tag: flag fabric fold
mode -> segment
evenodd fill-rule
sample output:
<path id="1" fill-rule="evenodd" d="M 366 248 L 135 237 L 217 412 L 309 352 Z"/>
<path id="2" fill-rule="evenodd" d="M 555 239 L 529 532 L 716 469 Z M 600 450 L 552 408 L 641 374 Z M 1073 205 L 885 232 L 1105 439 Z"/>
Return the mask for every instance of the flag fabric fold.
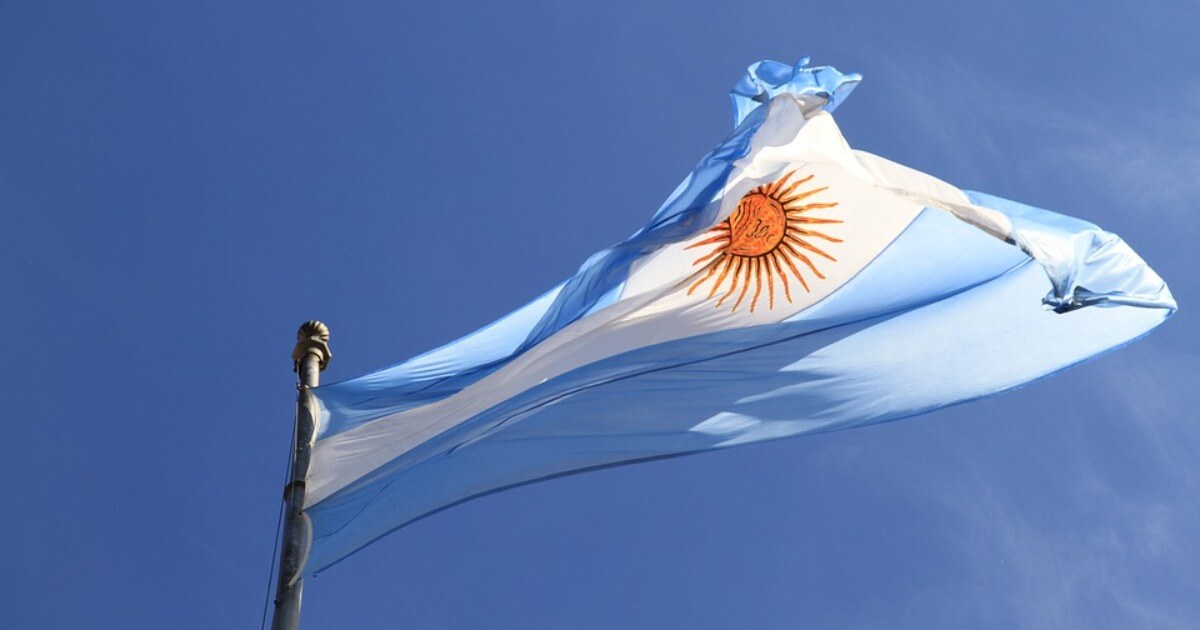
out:
<path id="1" fill-rule="evenodd" d="M 589 469 L 894 420 L 1011 389 L 1130 342 L 1162 323 L 1177 308 L 1165 283 L 1119 238 L 1083 221 L 981 193 L 962 191 L 929 175 L 848 147 L 831 113 L 861 79 L 828 67 L 808 68 L 806 59 L 795 65 L 766 61 L 754 64 L 733 90 L 736 130 L 699 163 L 646 225 L 629 239 L 590 257 L 573 277 L 492 324 L 447 346 L 365 376 L 315 389 L 321 408 L 305 507 L 315 527 L 307 573 L 318 572 L 396 528 L 464 500 L 508 487 Z"/>

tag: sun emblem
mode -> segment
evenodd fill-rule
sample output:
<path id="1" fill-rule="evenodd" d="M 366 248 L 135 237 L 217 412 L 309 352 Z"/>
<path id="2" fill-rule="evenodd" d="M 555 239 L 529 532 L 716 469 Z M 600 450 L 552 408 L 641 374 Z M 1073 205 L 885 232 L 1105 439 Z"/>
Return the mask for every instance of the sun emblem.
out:
<path id="1" fill-rule="evenodd" d="M 792 300 L 789 286 L 793 275 L 806 292 L 810 291 L 808 283 L 796 263 L 802 263 L 817 279 L 825 278 L 809 256 L 817 256 L 836 262 L 835 258 L 811 243 L 816 239 L 839 244 L 842 240 L 816 230 L 813 225 L 843 223 L 839 220 L 814 217 L 807 214 L 810 210 L 836 207 L 838 202 L 802 202 L 828 188 L 821 187 L 804 190 L 799 188 L 814 178 L 812 174 L 789 182 L 795 173 L 794 169 L 776 182 L 760 185 L 743 196 L 729 218 L 709 230 L 711 237 L 691 245 L 687 249 L 710 245 L 717 246 L 713 251 L 695 260 L 693 265 L 705 265 L 697 272 L 705 274 L 688 287 L 688 296 L 715 277 L 706 299 L 722 294 L 715 304 L 720 307 L 737 292 L 731 311 L 735 313 L 743 302 L 753 281 L 755 288 L 749 304 L 749 311 L 754 312 L 765 282 L 768 296 L 768 308 L 774 308 L 776 277 L 781 281 L 785 297 L 790 304 Z"/>

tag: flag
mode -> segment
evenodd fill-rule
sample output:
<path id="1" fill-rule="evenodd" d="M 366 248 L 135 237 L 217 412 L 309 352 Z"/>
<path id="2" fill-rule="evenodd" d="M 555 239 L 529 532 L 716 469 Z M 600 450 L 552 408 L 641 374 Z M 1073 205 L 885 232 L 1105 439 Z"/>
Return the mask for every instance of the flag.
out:
<path id="1" fill-rule="evenodd" d="M 829 67 L 808 67 L 806 59 L 795 65 L 766 61 L 754 64 L 732 90 L 736 129 L 698 164 L 642 229 L 626 240 L 590 257 L 570 279 L 473 334 L 392 367 L 314 390 L 320 407 L 305 508 L 313 523 L 313 544 L 305 572 L 316 573 L 400 526 L 467 499 L 532 481 L 590 469 L 895 420 L 1011 389 L 1128 343 L 1162 323 L 1177 308 L 1166 285 L 1122 240 L 1090 223 L 982 193 L 965 191 L 911 168 L 849 147 L 831 114 L 861 79 Z"/>

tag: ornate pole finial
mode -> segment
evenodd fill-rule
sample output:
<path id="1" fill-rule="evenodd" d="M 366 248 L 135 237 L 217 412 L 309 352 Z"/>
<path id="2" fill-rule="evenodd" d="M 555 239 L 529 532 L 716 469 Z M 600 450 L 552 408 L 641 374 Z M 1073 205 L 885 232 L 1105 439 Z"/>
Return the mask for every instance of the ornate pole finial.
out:
<path id="1" fill-rule="evenodd" d="M 322 322 L 315 320 L 310 320 L 301 325 L 297 333 L 297 342 L 293 350 L 294 371 L 298 371 L 301 362 L 306 355 L 313 354 L 318 358 L 319 370 L 324 371 L 332 357 L 332 353 L 329 346 L 330 334 L 328 326 Z"/>

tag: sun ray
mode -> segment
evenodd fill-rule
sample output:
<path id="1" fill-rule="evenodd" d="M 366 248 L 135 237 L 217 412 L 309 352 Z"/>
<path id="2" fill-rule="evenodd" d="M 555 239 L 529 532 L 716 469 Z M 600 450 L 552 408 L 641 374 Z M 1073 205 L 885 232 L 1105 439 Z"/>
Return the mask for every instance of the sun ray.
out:
<path id="1" fill-rule="evenodd" d="M 795 172 L 794 170 L 787 173 L 780 179 L 770 183 L 761 185 L 754 189 L 754 191 L 771 197 L 775 197 L 775 192 L 779 190 Z"/>
<path id="2" fill-rule="evenodd" d="M 790 214 L 794 212 L 802 213 L 815 209 L 823 209 L 836 207 L 838 204 L 837 202 L 825 203 L 819 203 L 815 202 L 798 206 L 789 206 L 784 209 Z"/>
<path id="3" fill-rule="evenodd" d="M 790 257 L 781 255 L 777 257 L 779 258 L 788 266 L 799 281 L 806 292 L 811 292 L 799 269 L 795 266 Z"/>
<path id="4" fill-rule="evenodd" d="M 683 249 L 688 250 L 705 245 L 729 240 L 728 235 L 718 235 L 690 245 Z"/>
<path id="5" fill-rule="evenodd" d="M 822 250 L 801 239 L 791 236 L 785 236 L 785 239 L 788 243 L 799 246 L 827 259 L 836 262 L 836 258 Z"/>
<path id="6" fill-rule="evenodd" d="M 843 239 L 838 238 L 813 230 L 808 230 L 797 228 L 792 228 L 790 231 L 795 234 L 820 238 L 829 242 L 838 243 L 844 242 Z"/>
<path id="7" fill-rule="evenodd" d="M 795 247 L 786 242 L 781 245 L 791 252 L 793 257 L 799 260 L 809 267 L 818 278 L 825 279 L 825 277 L 817 268 L 810 258 L 799 251 Z"/>
<path id="8" fill-rule="evenodd" d="M 750 270 L 755 259 L 753 258 L 746 259 L 747 260 L 742 273 L 743 279 L 743 284 L 742 289 L 736 301 L 731 309 L 731 312 L 736 312 L 737 308 L 742 302 L 750 285 Z"/>
<path id="9" fill-rule="evenodd" d="M 715 274 L 722 259 L 725 258 L 725 253 L 717 251 L 722 256 L 708 265 L 708 272 L 689 287 L 687 294 L 690 295 L 701 285 Z"/>
<path id="10" fill-rule="evenodd" d="M 725 252 L 720 248 L 718 248 L 694 261 L 693 265 L 697 265 L 702 263 L 718 255 L 724 255 Z"/>
<path id="11" fill-rule="evenodd" d="M 762 290 L 762 273 L 760 269 L 761 262 L 761 258 L 754 258 L 752 261 L 753 274 L 755 279 L 755 290 L 749 308 L 750 312 L 753 313 Z"/>
<path id="12" fill-rule="evenodd" d="M 721 272 L 711 289 L 706 299 L 710 299 L 714 296 L 724 280 L 733 263 L 734 257 L 729 257 L 724 259 Z"/>
<path id="13" fill-rule="evenodd" d="M 789 207 L 796 202 L 801 201 L 828 189 L 828 187 L 820 187 L 810 190 L 797 192 L 796 194 L 789 197 L 785 197 L 786 194 L 792 190 L 792 187 L 782 193 L 779 200 L 785 207 Z"/>
<path id="14" fill-rule="evenodd" d="M 803 217 L 799 216 L 793 217 L 789 216 L 788 221 L 790 223 L 826 224 L 839 224 L 845 221 L 834 219 L 830 219 L 810 217 Z"/>
<path id="15" fill-rule="evenodd" d="M 781 256 L 777 250 L 772 252 L 769 256 L 779 277 L 782 282 L 786 300 L 789 304 L 792 303 L 792 298 L 790 292 L 790 282 L 779 260 Z"/>
<path id="16" fill-rule="evenodd" d="M 774 309 L 774 289 L 775 279 L 770 262 L 769 257 L 765 257 L 762 259 L 762 267 L 764 268 L 767 279 L 769 306 L 768 304 L 769 311 Z"/>
<path id="17" fill-rule="evenodd" d="M 733 272 L 730 276 L 731 284 L 729 288 L 718 301 L 716 306 L 720 307 L 724 301 L 730 297 L 736 290 L 738 285 L 739 275 L 746 258 L 738 256 L 734 264 Z"/>
<path id="18" fill-rule="evenodd" d="M 824 191 L 829 187 L 821 187 L 805 191 L 799 191 L 792 195 L 791 194 L 799 186 L 812 179 L 811 175 L 808 177 L 797 181 L 787 188 L 779 192 L 776 197 L 782 205 L 786 206 L 798 200 L 801 200 Z"/>
<path id="19" fill-rule="evenodd" d="M 779 253 L 779 249 L 770 253 L 770 262 L 775 263 L 775 271 L 779 271 L 779 280 L 784 281 L 784 298 L 787 298 L 787 304 L 792 304 L 792 281 L 787 280 L 787 275 L 784 269 L 784 264 L 780 261 L 784 258 L 784 254 Z"/>

